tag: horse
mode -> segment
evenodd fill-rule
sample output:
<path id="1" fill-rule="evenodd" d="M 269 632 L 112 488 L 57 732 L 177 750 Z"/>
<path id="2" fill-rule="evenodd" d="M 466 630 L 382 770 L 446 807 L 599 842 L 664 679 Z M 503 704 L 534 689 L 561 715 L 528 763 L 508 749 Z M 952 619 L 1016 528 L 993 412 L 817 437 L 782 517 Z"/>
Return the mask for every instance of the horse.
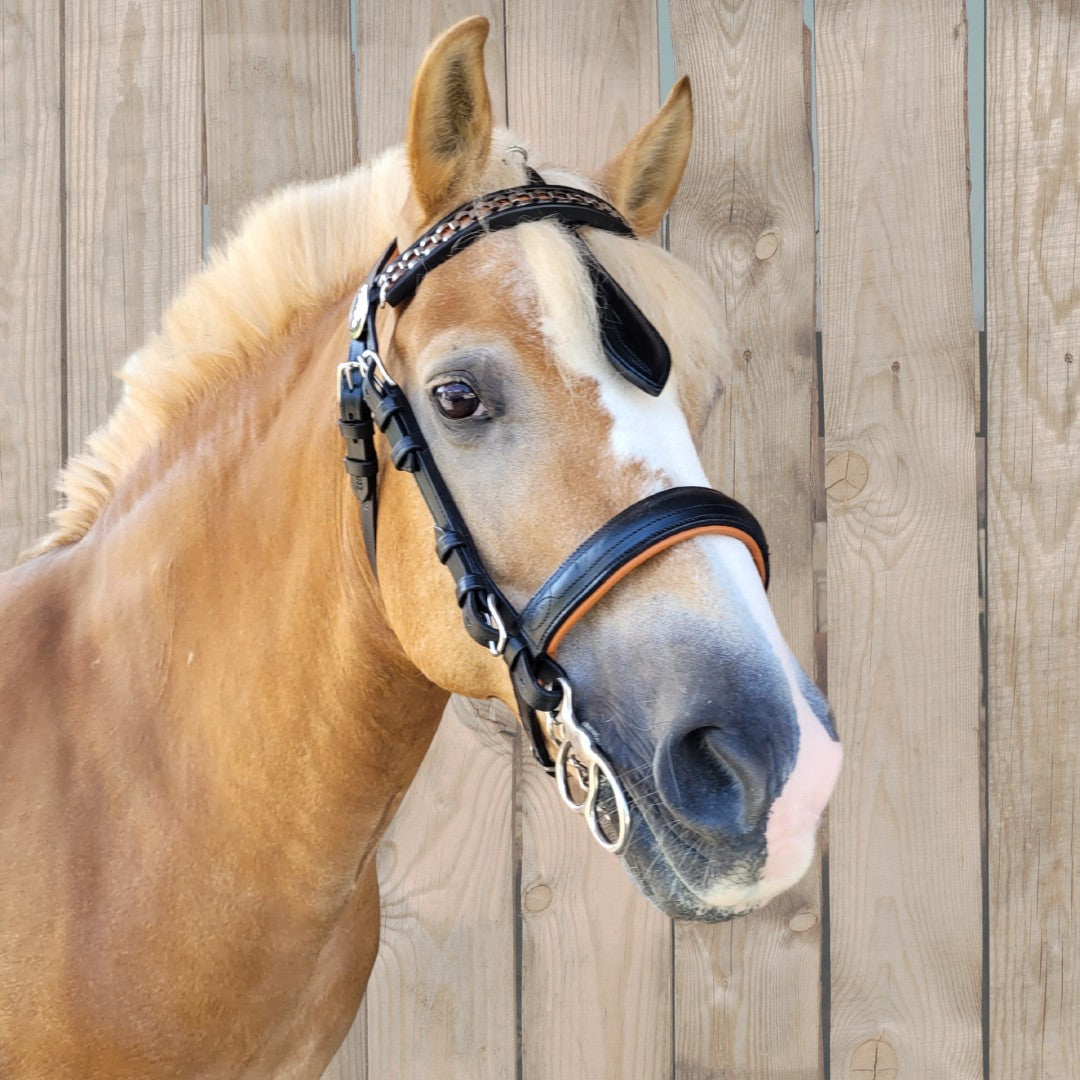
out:
<path id="1" fill-rule="evenodd" d="M 258 208 L 164 314 L 161 328 L 122 367 L 123 400 L 62 475 L 63 502 L 50 533 L 0 584 L 0 1076 L 16 1078 L 319 1077 L 360 1004 L 379 940 L 375 847 L 427 749 L 449 694 L 498 699 L 519 712 L 562 793 L 652 901 L 672 917 L 715 921 L 754 910 L 805 874 L 842 757 L 830 709 L 783 641 L 765 596 L 765 540 L 747 511 L 709 489 L 694 444 L 722 387 L 719 372 L 731 347 L 717 303 L 701 278 L 649 240 L 677 191 L 689 150 L 693 108 L 687 80 L 595 179 L 531 162 L 518 137 L 494 127 L 482 59 L 487 20 L 471 18 L 432 43 L 415 78 L 404 145 L 339 179 L 285 190 Z M 391 263 L 410 294 L 394 305 Z"/>

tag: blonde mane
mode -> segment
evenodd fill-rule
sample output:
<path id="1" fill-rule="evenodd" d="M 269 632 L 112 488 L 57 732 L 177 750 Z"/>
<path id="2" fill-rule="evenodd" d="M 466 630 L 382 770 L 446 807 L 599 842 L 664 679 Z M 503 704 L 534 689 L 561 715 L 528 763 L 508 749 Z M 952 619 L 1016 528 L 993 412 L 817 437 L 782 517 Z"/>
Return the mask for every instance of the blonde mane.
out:
<path id="1" fill-rule="evenodd" d="M 410 180 L 403 146 L 397 146 L 370 163 L 336 179 L 286 187 L 249 211 L 238 231 L 187 284 L 163 315 L 161 328 L 115 373 L 124 384 L 123 396 L 106 423 L 88 438 L 85 450 L 67 462 L 57 482 L 62 504 L 50 514 L 54 528 L 25 554 L 28 559 L 78 540 L 90 530 L 125 478 L 148 451 L 159 446 L 176 419 L 209 394 L 257 369 L 274 343 L 358 287 L 376 257 L 395 231 Z M 697 318 L 672 329 L 692 362 L 682 374 L 683 393 L 692 398 L 705 371 L 701 361 L 723 352 L 715 332 L 720 320 Z M 657 316 L 669 305 L 714 308 L 715 300 L 698 278 L 657 248 L 641 267 L 625 266 L 631 280 L 659 256 L 674 275 L 674 295 L 657 297 Z M 484 180 L 485 190 L 524 182 L 523 161 L 508 149 L 521 141 L 505 130 L 497 130 Z M 577 174 L 546 169 L 548 181 L 596 190 L 595 185 Z M 679 330 L 686 325 L 699 328 L 688 335 Z M 593 294 L 582 288 L 582 303 Z"/>
<path id="2" fill-rule="evenodd" d="M 407 182 L 407 168 L 401 146 L 371 163 L 334 180 L 285 188 L 249 211 L 236 235 L 186 285 L 164 314 L 161 329 L 130 357 L 117 375 L 125 385 L 123 396 L 105 425 L 89 437 L 85 451 L 67 462 L 57 484 L 63 503 L 52 514 L 53 529 L 27 553 L 30 557 L 76 541 L 90 529 L 127 474 L 148 450 L 159 445 L 173 421 L 195 402 L 255 368 L 274 341 L 358 285 L 376 256 L 376 248 L 392 236 Z"/>

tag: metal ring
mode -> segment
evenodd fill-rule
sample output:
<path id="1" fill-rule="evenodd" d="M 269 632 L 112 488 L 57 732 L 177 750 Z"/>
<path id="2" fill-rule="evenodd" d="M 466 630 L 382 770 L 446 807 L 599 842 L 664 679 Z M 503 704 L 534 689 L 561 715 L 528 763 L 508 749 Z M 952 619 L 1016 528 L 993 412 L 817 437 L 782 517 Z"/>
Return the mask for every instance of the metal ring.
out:
<path id="1" fill-rule="evenodd" d="M 589 794 L 587 790 L 584 798 L 579 802 L 573 798 L 569 785 L 569 758 L 572 751 L 572 747 L 569 738 L 560 744 L 556 757 L 556 770 L 555 774 L 558 791 L 565 804 L 576 813 L 584 813 L 589 800 Z"/>
<path id="2" fill-rule="evenodd" d="M 556 710 L 548 714 L 548 732 L 558 745 L 555 764 L 555 774 L 558 791 L 565 804 L 576 813 L 584 813 L 589 830 L 601 847 L 614 854 L 621 854 L 625 849 L 629 835 L 630 817 L 628 801 L 622 787 L 609 764 L 596 748 L 590 736 L 577 722 L 573 712 L 572 694 L 569 683 L 562 677 L 555 680 L 562 693 L 562 700 Z M 615 802 L 616 835 L 612 840 L 602 830 L 598 805 L 602 781 L 608 786 Z M 582 784 L 585 794 L 582 800 L 575 799 L 570 786 L 570 770 L 572 766 L 587 770 Z"/>

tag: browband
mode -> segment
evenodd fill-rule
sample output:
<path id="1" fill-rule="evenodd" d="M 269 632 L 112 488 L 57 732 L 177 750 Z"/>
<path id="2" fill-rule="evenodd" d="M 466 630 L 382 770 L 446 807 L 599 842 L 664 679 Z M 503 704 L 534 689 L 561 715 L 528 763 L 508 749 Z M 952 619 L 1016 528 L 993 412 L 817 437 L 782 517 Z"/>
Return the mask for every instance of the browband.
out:
<path id="1" fill-rule="evenodd" d="M 391 246 L 378 264 L 354 307 L 351 323 L 357 326 L 366 313 L 362 309 L 376 302 L 396 307 L 410 299 L 428 273 L 485 235 L 529 221 L 555 220 L 575 230 L 587 226 L 631 237 L 632 229 L 611 205 L 599 197 L 580 189 L 540 183 L 497 191 L 468 202 L 436 222 L 406 250 L 395 256 L 396 244 Z M 662 391 L 670 371 L 670 354 L 665 341 L 638 307 L 598 261 L 584 243 L 580 243 L 597 300 L 603 348 L 613 366 L 631 382 L 655 397 Z"/>
<path id="2" fill-rule="evenodd" d="M 364 541 L 374 571 L 376 565 L 377 461 L 374 428 L 385 434 L 394 467 L 413 473 L 435 524 L 437 555 L 452 574 L 466 631 L 507 663 L 522 720 L 530 734 L 537 759 L 549 772 L 555 768 L 537 712 L 553 716 L 568 702 L 569 680 L 553 658 L 564 636 L 618 581 L 651 557 L 681 541 L 706 534 L 732 535 L 746 545 L 767 587 L 769 574 L 767 545 L 760 525 L 742 505 L 710 488 L 684 487 L 658 492 L 622 511 L 585 540 L 550 576 L 520 613 L 509 603 L 487 571 L 404 394 L 381 362 L 374 319 L 379 304 L 401 305 L 412 296 L 427 273 L 485 234 L 531 220 L 554 219 L 574 227 L 584 225 L 630 236 L 630 227 L 606 201 L 581 190 L 537 183 L 497 192 L 472 201 L 443 218 L 398 256 L 395 241 L 387 249 L 356 296 L 350 316 L 350 354 L 339 369 L 340 429 L 346 441 L 345 465 L 361 507 Z M 583 254 L 596 292 L 603 345 L 612 364 L 635 385 L 654 396 L 662 391 L 670 363 L 666 342 L 582 243 Z"/>
<path id="3" fill-rule="evenodd" d="M 533 184 L 498 191 L 468 202 L 436 222 L 416 241 L 387 265 L 378 279 L 380 300 L 395 307 L 413 295 L 425 275 L 486 234 L 530 221 L 553 219 L 570 226 L 589 226 L 632 237 L 632 229 L 606 201 L 585 191 L 556 185 Z"/>

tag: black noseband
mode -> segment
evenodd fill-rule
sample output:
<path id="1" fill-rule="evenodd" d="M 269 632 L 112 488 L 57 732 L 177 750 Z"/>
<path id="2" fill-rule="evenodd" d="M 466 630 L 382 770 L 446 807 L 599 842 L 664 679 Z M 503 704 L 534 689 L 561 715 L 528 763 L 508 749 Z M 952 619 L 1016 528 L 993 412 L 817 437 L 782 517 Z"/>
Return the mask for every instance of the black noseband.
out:
<path id="1" fill-rule="evenodd" d="M 551 714 L 560 706 L 568 679 L 553 657 L 564 634 L 609 589 L 636 566 L 675 543 L 707 532 L 735 536 L 747 546 L 767 586 L 769 553 L 761 527 L 742 505 L 714 490 L 694 487 L 674 488 L 647 497 L 617 515 L 581 544 L 554 572 L 519 614 L 506 599 L 487 571 L 422 434 L 406 396 L 382 365 L 374 319 L 380 303 L 397 306 L 410 299 L 427 273 L 487 233 L 529 221 L 552 219 L 576 229 L 585 226 L 631 236 L 630 227 L 606 201 L 578 189 L 536 183 L 491 194 L 463 205 L 428 230 L 404 252 L 395 257 L 396 241 L 387 249 L 356 296 L 350 317 L 350 353 L 339 369 L 340 427 L 348 448 L 344 461 L 362 510 L 363 536 L 372 568 L 376 567 L 377 465 L 374 437 L 375 426 L 385 435 L 394 467 L 413 473 L 434 520 L 438 556 L 451 572 L 468 634 L 507 662 L 522 720 L 530 734 L 536 759 L 550 772 L 554 767 L 538 712 Z M 582 243 L 598 303 L 604 352 L 621 375 L 646 392 L 658 396 L 667 380 L 671 360 L 663 338 Z"/>

